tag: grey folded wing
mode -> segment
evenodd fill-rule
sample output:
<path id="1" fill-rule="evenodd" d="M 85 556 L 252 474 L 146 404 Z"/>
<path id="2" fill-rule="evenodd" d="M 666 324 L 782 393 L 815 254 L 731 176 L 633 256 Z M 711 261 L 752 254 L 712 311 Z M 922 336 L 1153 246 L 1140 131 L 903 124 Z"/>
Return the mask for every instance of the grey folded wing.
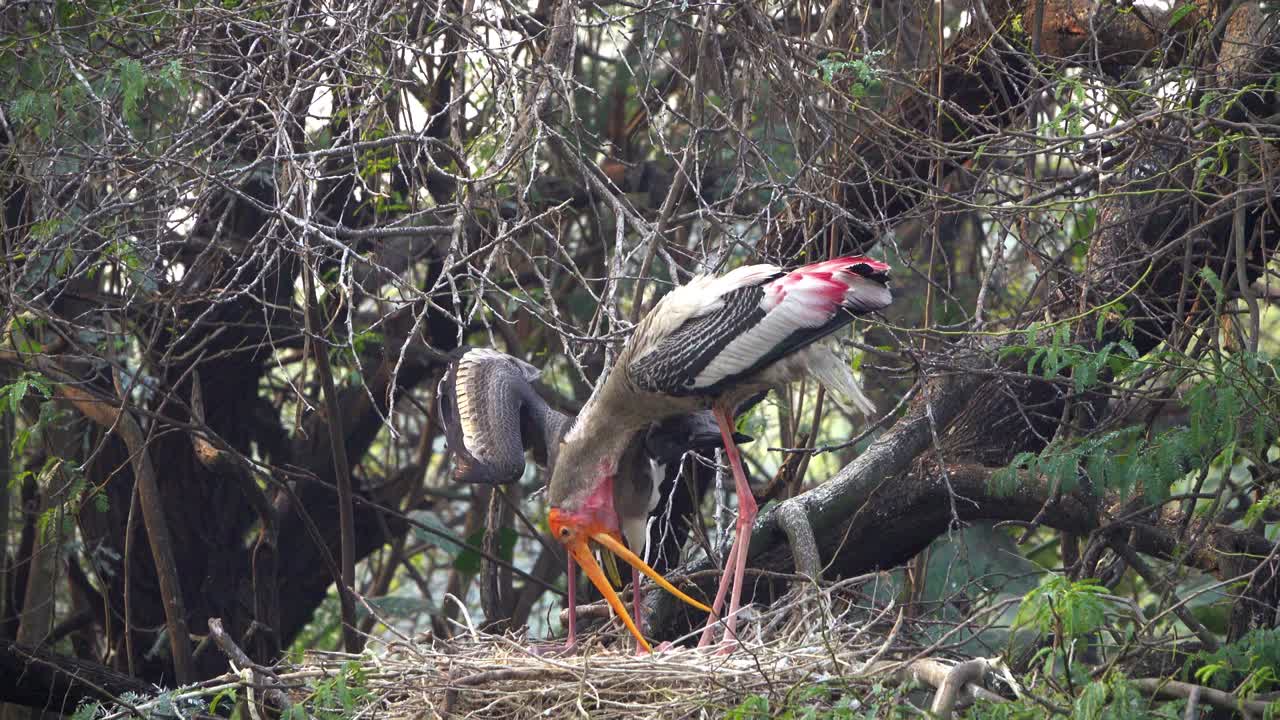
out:
<path id="1" fill-rule="evenodd" d="M 514 357 L 491 349 L 471 348 L 462 352 L 449 366 L 437 390 L 439 409 L 447 443 L 454 456 L 454 480 L 466 483 L 503 484 L 517 482 L 524 472 L 526 451 L 532 451 L 537 461 L 545 465 L 568 425 L 569 417 L 551 408 L 537 393 L 532 384 L 541 375 L 538 369 Z"/>

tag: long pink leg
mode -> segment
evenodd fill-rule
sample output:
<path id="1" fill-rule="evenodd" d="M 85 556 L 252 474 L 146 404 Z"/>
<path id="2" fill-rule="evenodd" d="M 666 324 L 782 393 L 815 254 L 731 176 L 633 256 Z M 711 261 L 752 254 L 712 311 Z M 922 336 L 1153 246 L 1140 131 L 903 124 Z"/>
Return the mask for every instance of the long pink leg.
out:
<path id="1" fill-rule="evenodd" d="M 728 622 L 724 640 L 731 644 L 736 638 L 735 629 L 741 596 L 744 586 L 744 573 L 749 552 L 750 534 L 759 510 L 742 466 L 740 456 L 733 438 L 733 428 L 732 419 L 726 410 L 721 409 L 715 413 L 719 422 L 729 460 L 734 471 L 738 498 L 739 510 L 737 521 L 737 538 L 734 542 L 738 549 L 734 574 L 734 584 L 730 602 Z"/>
<path id="2" fill-rule="evenodd" d="M 568 620 L 568 637 L 565 648 L 565 652 L 572 652 L 576 645 L 576 562 L 571 554 L 569 554 L 567 569 L 567 598 Z"/>
<path id="3" fill-rule="evenodd" d="M 732 643 L 736 638 L 735 630 L 740 601 L 752 527 L 758 514 L 758 507 L 741 464 L 740 456 L 733 437 L 733 424 L 728 410 L 718 407 L 712 410 L 719 425 L 726 454 L 734 473 L 739 506 L 734 544 L 726 561 L 725 571 L 713 610 L 718 610 L 731 567 L 733 572 L 728 621 L 724 638 L 727 643 Z M 709 638 L 705 630 L 699 646 L 705 645 Z"/>
<path id="4" fill-rule="evenodd" d="M 699 642 L 699 647 L 704 647 L 710 644 L 713 630 L 719 623 L 720 612 L 724 605 L 724 601 L 733 578 L 732 570 L 735 566 L 738 549 L 735 532 L 735 540 L 725 560 L 725 564 L 718 590 L 712 606 L 712 610 Z"/>

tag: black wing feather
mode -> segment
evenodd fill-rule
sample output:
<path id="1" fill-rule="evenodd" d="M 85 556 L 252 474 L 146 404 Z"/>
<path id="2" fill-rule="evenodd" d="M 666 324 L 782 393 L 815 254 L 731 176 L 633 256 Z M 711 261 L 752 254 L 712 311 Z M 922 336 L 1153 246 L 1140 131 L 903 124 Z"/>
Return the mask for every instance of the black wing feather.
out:
<path id="1" fill-rule="evenodd" d="M 646 434 L 644 443 L 646 453 L 654 460 L 662 465 L 668 465 L 680 461 L 686 452 L 706 452 L 722 447 L 722 437 L 714 417 L 709 410 L 695 413 L 673 417 L 651 427 Z M 753 441 L 751 436 L 735 432 L 734 439 L 739 446 Z"/>
<path id="2" fill-rule="evenodd" d="M 695 387 L 696 378 L 733 339 L 750 330 L 765 318 L 766 312 L 759 306 L 765 292 L 762 285 L 736 289 L 723 296 L 724 306 L 713 313 L 688 320 L 642 357 L 630 365 L 629 376 L 641 389 L 677 396 L 707 395 L 714 396 L 743 377 L 752 376 L 783 357 L 819 340 L 848 324 L 855 318 L 855 313 L 847 308 L 840 308 L 828 322 L 816 327 L 798 329 L 746 369 L 724 378 L 709 386 Z"/>

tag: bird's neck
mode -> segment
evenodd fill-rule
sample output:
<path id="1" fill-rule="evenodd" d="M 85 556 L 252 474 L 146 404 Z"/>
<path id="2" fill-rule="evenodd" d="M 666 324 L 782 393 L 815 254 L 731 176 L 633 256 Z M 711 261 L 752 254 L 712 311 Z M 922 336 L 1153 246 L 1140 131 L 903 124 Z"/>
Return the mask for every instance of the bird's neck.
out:
<path id="1" fill-rule="evenodd" d="M 560 448 L 551 476 L 548 488 L 548 498 L 552 507 L 578 511 L 591 502 L 590 498 L 612 498 L 612 480 L 617 473 L 619 460 L 626 445 L 618 447 L 615 434 L 603 432 L 568 436 Z M 601 487 L 607 483 L 610 489 L 602 494 Z"/>
<path id="2" fill-rule="evenodd" d="M 647 427 L 653 418 L 645 418 L 637 404 L 637 399 L 632 393 L 628 393 L 620 371 L 615 368 L 588 401 L 575 420 L 565 439 L 571 442 L 587 441 L 604 444 L 615 450 L 614 457 L 615 462 L 626 447 L 631 436 Z"/>
<path id="3" fill-rule="evenodd" d="M 616 367 L 592 395 L 563 438 L 549 485 L 549 499 L 554 507 L 576 507 L 586 502 L 586 498 L 598 489 L 601 482 L 616 475 L 621 458 L 636 435 L 646 430 L 656 419 L 637 394 L 628 388 L 623 373 Z"/>
<path id="4" fill-rule="evenodd" d="M 636 423 L 631 413 L 617 403 L 618 399 L 606 382 L 579 413 L 571 428 L 564 436 L 556 457 L 549 486 L 549 499 L 553 507 L 577 509 L 587 503 L 589 497 L 595 497 L 602 483 L 616 476 L 621 458 L 633 438 L 645 425 Z M 611 491 L 604 496 L 611 496 Z"/>

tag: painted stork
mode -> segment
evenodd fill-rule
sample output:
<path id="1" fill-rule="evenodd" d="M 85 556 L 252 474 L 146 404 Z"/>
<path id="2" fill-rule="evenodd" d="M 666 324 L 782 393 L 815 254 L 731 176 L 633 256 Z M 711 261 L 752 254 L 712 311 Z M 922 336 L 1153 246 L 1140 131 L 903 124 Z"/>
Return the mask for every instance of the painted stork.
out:
<path id="1" fill-rule="evenodd" d="M 733 438 L 735 408 L 747 398 L 809 374 L 819 380 L 840 404 L 870 414 L 874 409 L 857 384 L 848 366 L 826 345 L 816 343 L 860 315 L 887 307 L 892 299 L 888 284 L 889 265 L 858 255 L 829 260 L 786 272 L 771 264 L 744 266 L 719 277 L 699 276 L 664 296 L 637 326 L 607 378 L 599 385 L 558 446 L 549 487 L 549 526 L 572 560 L 580 564 L 645 651 L 649 646 L 593 559 L 588 541 L 597 542 L 693 605 L 706 608 L 679 593 L 619 542 L 619 532 L 630 538 L 637 530 L 628 526 L 644 516 L 634 510 L 646 504 L 645 493 L 620 473 L 620 463 L 637 435 L 663 419 L 710 408 L 714 416 L 734 475 L 739 507 L 735 536 L 700 645 L 708 645 L 727 592 L 732 588 L 724 640 L 731 648 L 742 591 L 749 535 L 758 511 Z"/>
<path id="2" fill-rule="evenodd" d="M 537 392 L 533 384 L 540 376 L 540 371 L 528 363 L 492 349 L 465 348 L 456 353 L 439 384 L 437 398 L 446 442 L 453 454 L 453 477 L 456 482 L 496 485 L 514 483 L 523 476 L 526 451 L 543 467 L 554 468 L 563 437 L 575 419 L 552 408 Z M 658 490 L 667 465 L 679 462 L 687 451 L 708 451 L 722 446 L 719 428 L 710 412 L 704 411 L 670 416 L 632 436 L 616 464 L 617 483 L 614 501 L 627 547 L 618 547 L 614 537 L 613 551 L 631 562 L 633 611 L 638 615 L 641 599 L 639 577 L 642 568 L 662 586 L 675 590 L 635 555 L 643 555 L 647 534 L 647 517 L 658 501 Z M 576 644 L 576 574 L 571 554 L 568 578 L 568 647 Z M 678 595 L 708 613 L 710 608 L 676 591 Z M 736 442 L 750 441 L 749 436 L 735 435 Z"/>

